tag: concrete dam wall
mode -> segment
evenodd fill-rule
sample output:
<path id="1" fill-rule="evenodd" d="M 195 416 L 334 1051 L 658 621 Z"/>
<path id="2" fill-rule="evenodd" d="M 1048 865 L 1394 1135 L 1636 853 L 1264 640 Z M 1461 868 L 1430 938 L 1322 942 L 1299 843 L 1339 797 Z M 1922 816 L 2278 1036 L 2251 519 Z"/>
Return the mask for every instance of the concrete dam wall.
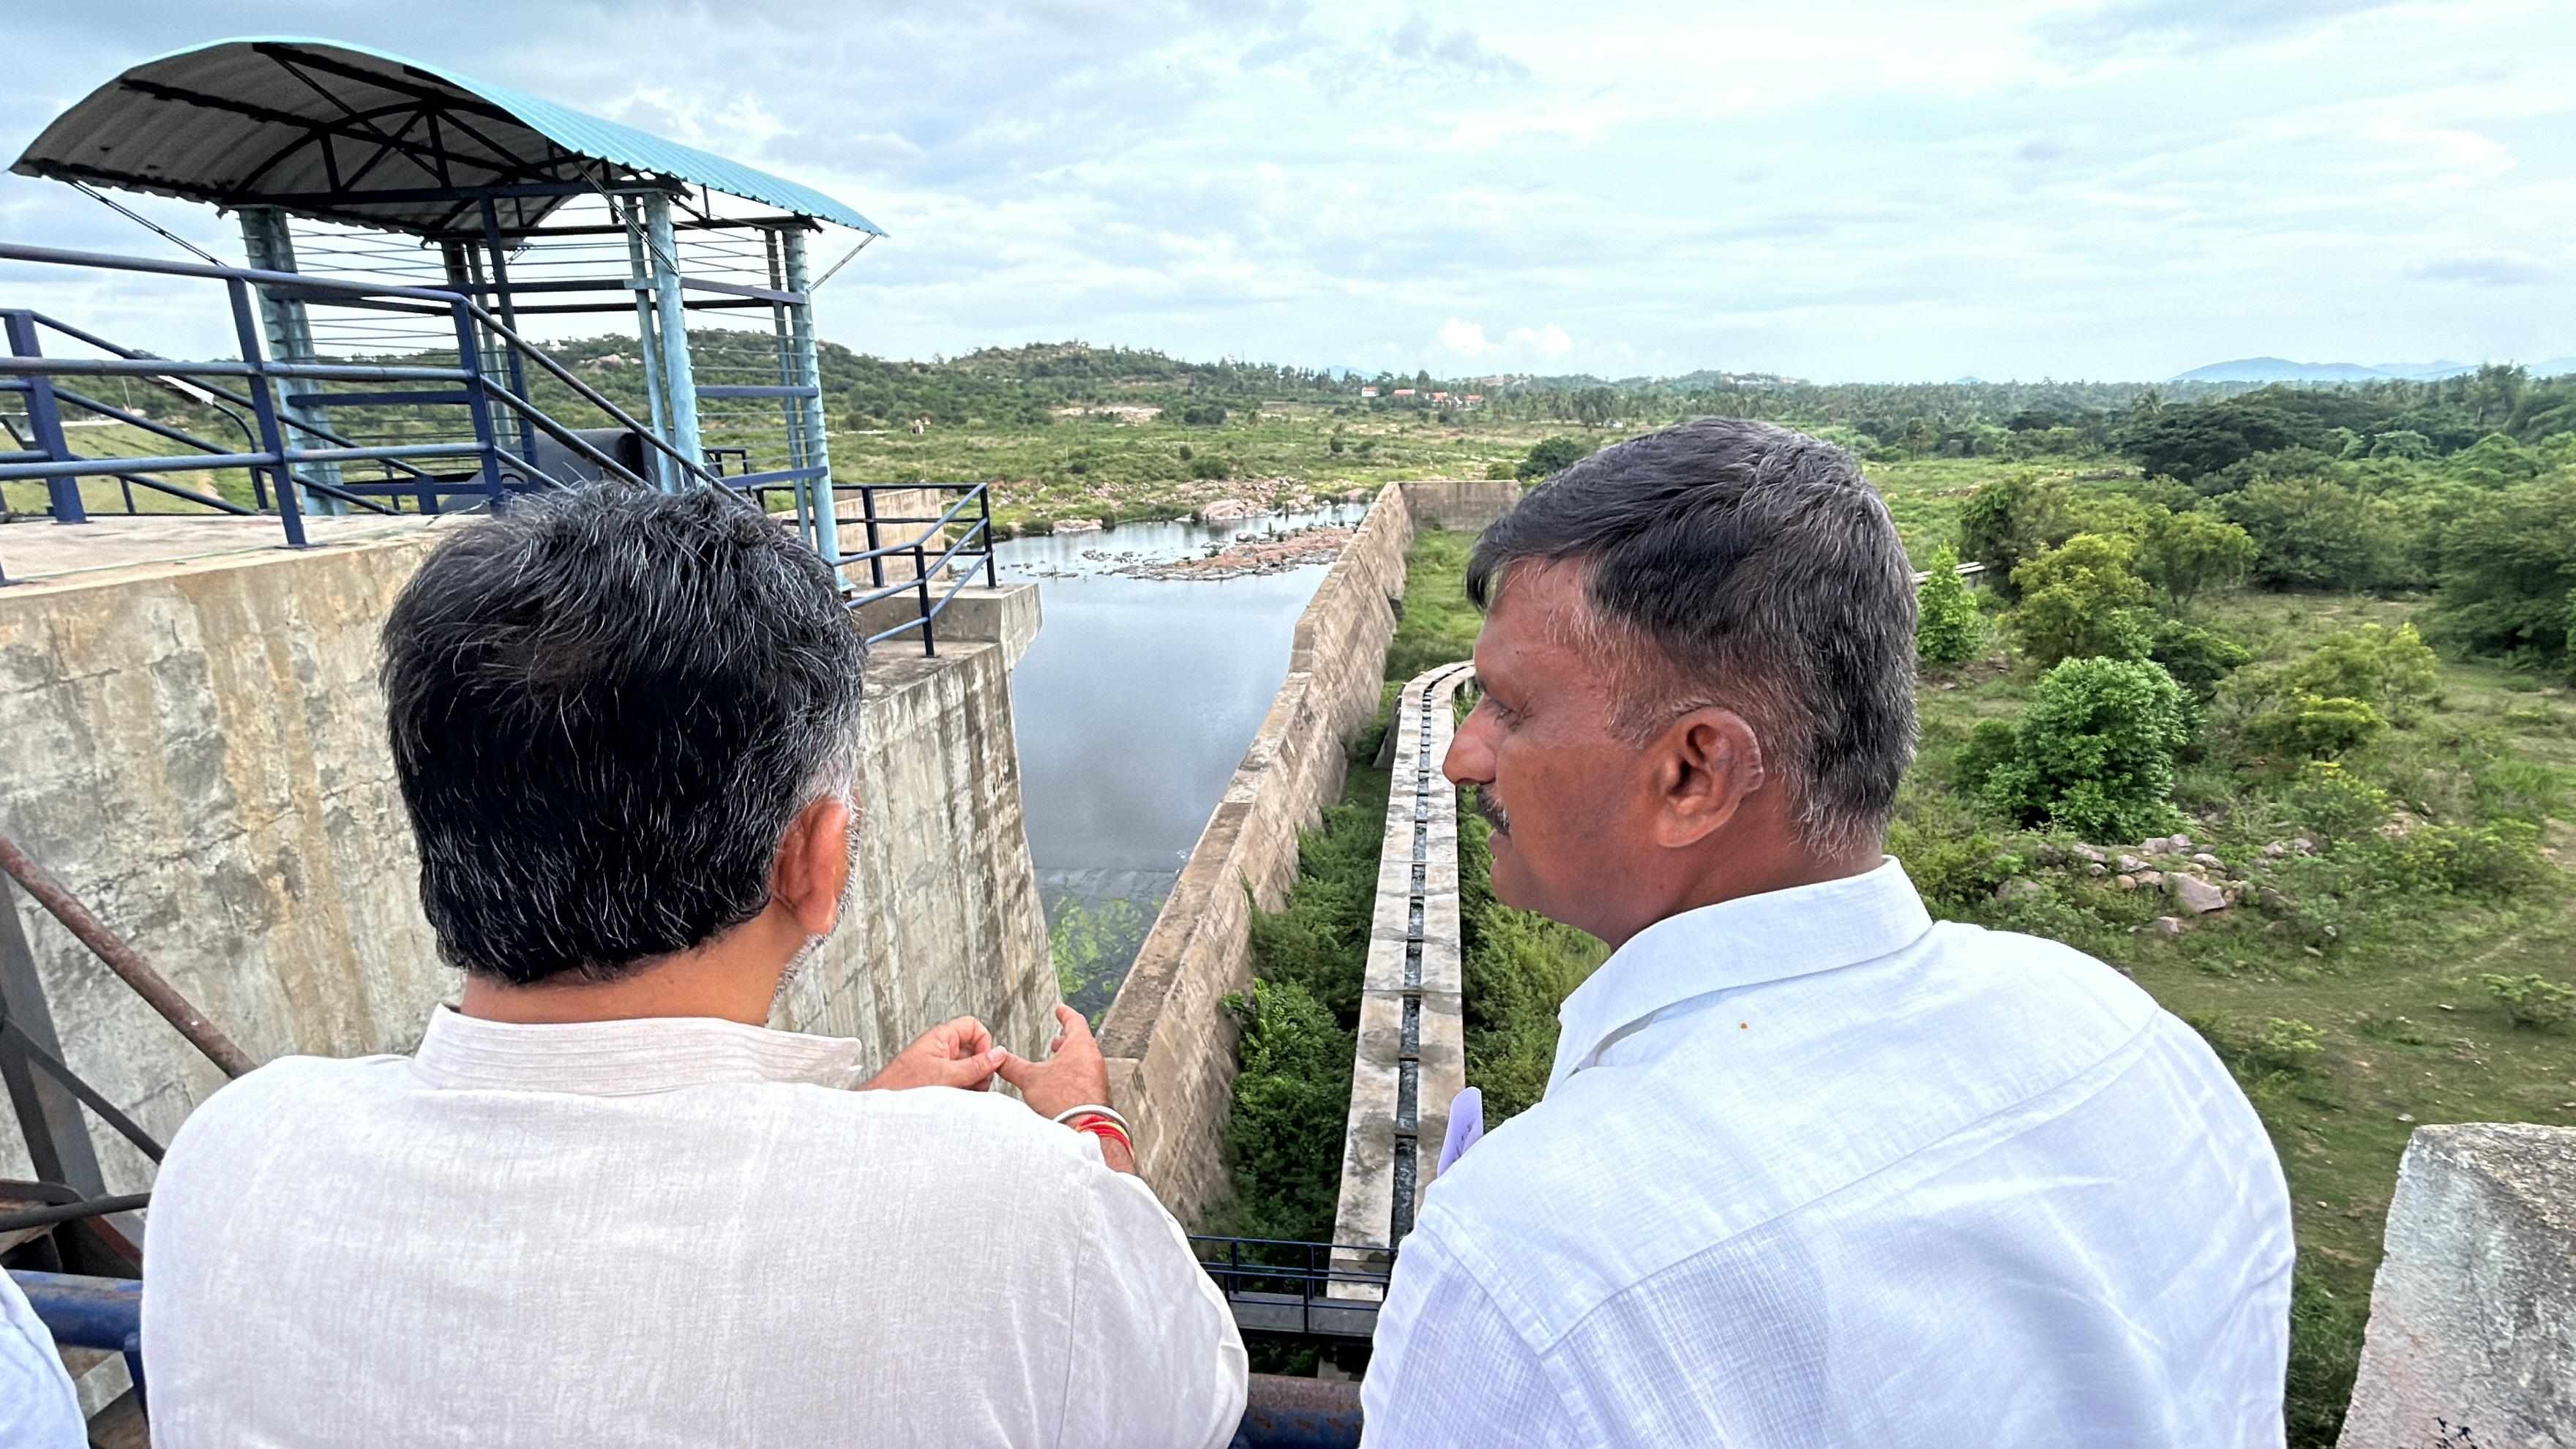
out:
<path id="1" fill-rule="evenodd" d="M 144 953 L 254 1057 L 405 1051 L 460 978 L 440 961 L 417 902 L 417 863 L 385 744 L 376 634 L 396 594 L 444 529 L 384 541 L 295 552 L 279 550 L 65 576 L 0 590 L 0 736 L 7 754 L 0 826 Z M 857 894 L 843 926 L 780 1006 L 778 1025 L 856 1036 L 887 1056 L 927 1024 L 960 1013 L 981 1015 L 1013 1050 L 1044 1051 L 1056 991 L 1022 820 L 1007 670 L 1037 626 L 1034 589 L 966 590 L 941 621 L 939 657 L 925 660 L 910 636 L 883 643 L 869 666 Z M 223 1079 L 22 891 L 0 886 L 31 947 L 70 1064 L 163 1141 Z M 92 1130 L 113 1192 L 145 1188 L 150 1164 L 110 1132 Z M 27 1164 L 12 1133 L 0 1176 L 26 1176 Z"/>

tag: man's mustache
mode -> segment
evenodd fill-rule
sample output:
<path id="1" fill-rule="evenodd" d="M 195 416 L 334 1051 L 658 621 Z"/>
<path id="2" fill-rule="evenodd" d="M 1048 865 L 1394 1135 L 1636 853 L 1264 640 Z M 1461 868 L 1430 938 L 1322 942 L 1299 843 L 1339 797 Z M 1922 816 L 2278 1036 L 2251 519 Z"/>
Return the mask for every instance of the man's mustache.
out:
<path id="1" fill-rule="evenodd" d="M 1480 787 L 1472 791 L 1473 805 L 1476 813 L 1486 820 L 1497 834 L 1509 834 L 1510 822 L 1508 813 L 1493 796 L 1489 789 Z"/>

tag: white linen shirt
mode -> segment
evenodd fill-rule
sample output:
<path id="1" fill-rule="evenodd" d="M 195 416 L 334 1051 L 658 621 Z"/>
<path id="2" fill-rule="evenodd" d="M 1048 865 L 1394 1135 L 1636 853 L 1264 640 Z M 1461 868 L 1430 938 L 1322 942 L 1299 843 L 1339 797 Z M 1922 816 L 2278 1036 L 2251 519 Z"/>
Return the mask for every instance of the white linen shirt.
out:
<path id="1" fill-rule="evenodd" d="M 89 1439 L 77 1395 L 53 1338 L 18 1285 L 4 1272 L 0 1272 L 0 1445 L 10 1449 L 85 1449 Z"/>
<path id="2" fill-rule="evenodd" d="M 1544 1101 L 1490 1133 L 1429 1188 L 1418 1226 L 1401 1246 L 1364 1388 L 1368 1445 L 2094 1446 L 2280 1445 L 2292 1242 L 2287 1194 L 2273 1149 L 2247 1101 L 2201 1039 L 2118 974 L 2062 944 L 1932 921 L 1894 860 L 1862 876 L 1727 902 L 1665 919 L 1628 942 L 1564 1003 L 1557 1062 Z"/>
<path id="3" fill-rule="evenodd" d="M 210 1445 L 331 1446 L 1220 1446 L 1244 1408 L 1246 1359 L 1230 1313 L 1175 1223 L 1140 1181 L 1103 1166 L 1095 1139 L 1054 1126 L 1007 1097 L 939 1089 L 859 1092 L 859 1044 L 700 1018 L 531 1026 L 474 1020 L 440 1008 L 415 1057 L 285 1058 L 228 1085 L 195 1112 L 170 1146 L 149 1211 L 142 1334 L 157 1449 Z"/>

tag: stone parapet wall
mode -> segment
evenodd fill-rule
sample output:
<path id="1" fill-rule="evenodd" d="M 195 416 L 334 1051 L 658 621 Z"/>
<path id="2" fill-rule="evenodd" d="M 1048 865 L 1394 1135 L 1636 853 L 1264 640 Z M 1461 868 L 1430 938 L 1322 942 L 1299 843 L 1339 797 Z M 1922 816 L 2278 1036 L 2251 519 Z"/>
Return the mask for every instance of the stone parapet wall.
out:
<path id="1" fill-rule="evenodd" d="M 1428 479 L 1401 483 L 1417 529 L 1479 532 L 1515 504 L 1524 489 L 1518 481 L 1506 480 Z"/>
<path id="2" fill-rule="evenodd" d="M 0 589 L 0 750 L 7 751 L 0 823 L 255 1057 L 404 1051 L 459 978 L 440 962 L 417 900 L 417 861 L 385 745 L 376 635 L 395 595 L 446 528 L 398 539 L 299 552 L 273 551 L 72 576 Z M 851 1033 L 887 1054 L 933 1020 L 969 1011 L 990 1020 L 1015 1051 L 1043 1051 L 1056 990 L 1021 819 L 1006 656 L 1034 625 L 1035 613 L 1005 589 L 954 615 L 937 660 L 883 646 L 870 666 L 858 892 L 846 926 L 781 1006 L 782 1025 Z M 222 1078 L 24 893 L 10 889 L 71 1065 L 164 1141 Z M 145 1187 L 150 1164 L 109 1132 L 92 1131 L 114 1192 Z M 21 1144 L 0 1133 L 0 1176 L 26 1175 Z M 1008 627 L 1011 646 L 966 637 L 976 617 Z"/>
<path id="3" fill-rule="evenodd" d="M 1099 1030 L 1118 1105 L 1135 1120 L 1140 1171 L 1162 1199 L 1187 1223 L 1229 1194 L 1221 1141 L 1236 1067 L 1234 1026 L 1222 1007 L 1225 996 L 1247 990 L 1251 980 L 1249 907 L 1278 908 L 1296 874 L 1298 838 L 1340 794 L 1347 772 L 1346 742 L 1375 719 L 1413 525 L 1402 490 L 1384 489 L 1299 618 L 1285 681 L 1142 946 Z"/>
<path id="4" fill-rule="evenodd" d="M 2426 1445 L 2522 1446 L 2576 1443 L 2576 1128 L 2521 1124 L 2459 1124 L 2418 1128 L 2408 1144 L 2388 1218 L 2356 1386 L 2339 1442 L 2346 1449 Z"/>

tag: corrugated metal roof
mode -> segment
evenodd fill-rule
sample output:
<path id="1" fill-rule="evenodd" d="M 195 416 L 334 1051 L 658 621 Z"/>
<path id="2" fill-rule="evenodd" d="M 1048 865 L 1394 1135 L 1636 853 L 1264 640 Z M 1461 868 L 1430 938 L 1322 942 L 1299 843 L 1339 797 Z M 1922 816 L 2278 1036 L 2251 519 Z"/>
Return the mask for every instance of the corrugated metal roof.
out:
<path id="1" fill-rule="evenodd" d="M 309 216 L 413 232 L 452 229 L 462 217 L 458 202 L 421 194 L 510 184 L 574 156 L 611 164 L 627 173 L 680 181 L 875 235 L 885 233 L 857 211 L 802 185 L 706 152 L 506 88 L 485 85 L 442 68 L 342 42 L 279 37 L 230 40 L 180 51 L 135 65 L 54 119 L 11 169 L 19 174 L 81 180 L 233 206 L 275 204 Z M 530 226 L 566 198 L 546 196 L 505 201 L 505 225 Z M 327 145 L 310 142 L 318 128 L 331 134 Z"/>

